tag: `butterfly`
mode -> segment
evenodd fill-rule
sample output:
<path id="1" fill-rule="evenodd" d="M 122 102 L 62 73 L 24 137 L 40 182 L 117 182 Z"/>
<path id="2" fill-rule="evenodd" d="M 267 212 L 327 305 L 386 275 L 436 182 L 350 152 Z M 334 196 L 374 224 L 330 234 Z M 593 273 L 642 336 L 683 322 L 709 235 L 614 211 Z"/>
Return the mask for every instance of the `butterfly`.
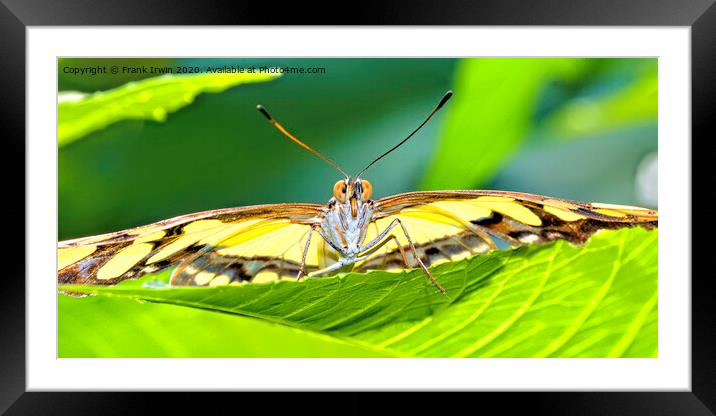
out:
<path id="1" fill-rule="evenodd" d="M 356 175 L 349 175 L 333 161 L 295 137 L 273 118 L 263 106 L 256 107 L 276 129 L 299 146 L 324 160 L 344 176 L 333 185 L 332 195 L 327 204 L 287 203 L 220 209 L 184 215 L 151 224 L 112 233 L 58 242 L 58 282 L 65 284 L 96 284 L 109 285 L 173 267 L 170 284 L 174 286 L 213 286 L 326 276 L 339 272 L 420 268 L 432 284 L 444 295 L 445 290 L 430 272 L 429 266 L 491 251 L 498 248 L 496 241 L 516 245 L 547 243 L 561 238 L 580 245 L 598 230 L 640 226 L 649 230 L 658 226 L 658 211 L 638 207 L 574 201 L 518 192 L 482 190 L 465 190 L 410 192 L 373 200 L 373 184 L 361 177 L 370 167 L 414 136 L 450 99 L 453 93 L 449 90 L 424 121 L 404 139 L 375 159 Z"/>

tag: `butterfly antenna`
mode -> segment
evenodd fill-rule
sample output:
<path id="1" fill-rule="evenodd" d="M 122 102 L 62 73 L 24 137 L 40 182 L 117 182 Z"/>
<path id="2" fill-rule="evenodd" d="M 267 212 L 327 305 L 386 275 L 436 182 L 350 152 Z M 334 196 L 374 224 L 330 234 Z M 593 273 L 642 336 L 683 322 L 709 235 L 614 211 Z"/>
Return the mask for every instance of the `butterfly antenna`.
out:
<path id="1" fill-rule="evenodd" d="M 261 105 L 257 105 L 256 107 L 258 111 L 262 113 L 268 120 L 272 124 L 281 132 L 290 139 L 303 148 L 307 150 L 325 161 L 336 169 L 340 172 L 347 178 L 350 176 L 343 170 L 332 160 L 320 153 L 301 141 L 290 133 L 280 124 L 274 119 L 271 116 L 265 108 Z"/>
<path id="2" fill-rule="evenodd" d="M 364 168 L 356 177 L 358 177 L 371 167 L 371 166 L 390 153 L 395 150 L 407 141 L 419 130 L 436 114 L 453 95 L 452 91 L 448 90 L 445 94 L 437 106 L 417 128 L 404 139 L 387 151 L 375 159 Z"/>

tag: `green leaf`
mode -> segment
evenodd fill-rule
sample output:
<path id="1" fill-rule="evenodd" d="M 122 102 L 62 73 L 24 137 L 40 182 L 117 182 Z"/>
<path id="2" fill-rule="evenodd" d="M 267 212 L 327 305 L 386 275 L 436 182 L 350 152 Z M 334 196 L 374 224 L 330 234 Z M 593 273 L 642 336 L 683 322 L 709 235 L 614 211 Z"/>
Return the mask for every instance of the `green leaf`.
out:
<path id="1" fill-rule="evenodd" d="M 627 230 L 598 232 L 583 248 L 561 241 L 543 246 L 529 246 L 501 251 L 436 266 L 431 270 L 448 292 L 449 298 L 441 296 L 418 269 L 396 273 L 377 271 L 366 274 L 352 273 L 329 278 L 308 279 L 304 282 L 283 281 L 266 284 L 251 284 L 210 288 L 152 288 L 140 286 L 137 281 L 112 287 L 86 286 L 62 286 L 63 290 L 125 297 L 212 310 L 256 318 L 304 331 L 332 337 L 339 341 L 393 356 L 426 357 L 653 357 L 657 355 L 657 231 Z M 292 346 L 277 339 L 267 340 L 276 349 L 284 348 L 289 355 Z M 251 336 L 235 331 L 235 343 L 245 342 Z M 105 327 L 88 324 L 89 330 L 99 333 L 107 331 Z M 60 305 L 60 320 L 67 319 Z"/>
<path id="2" fill-rule="evenodd" d="M 423 178 L 422 187 L 426 189 L 461 189 L 478 187 L 487 182 L 510 154 L 517 149 L 532 128 L 532 117 L 543 84 L 548 80 L 574 77 L 589 62 L 582 59 L 492 59 L 465 59 L 459 63 L 455 80 L 455 96 L 446 115 L 442 133 L 432 161 Z"/>
<path id="3" fill-rule="evenodd" d="M 379 357 L 386 356 L 384 352 L 346 342 L 336 338 L 250 318 L 167 304 L 149 303 L 128 297 L 108 296 L 104 295 L 79 298 L 59 295 L 60 318 L 58 328 L 59 337 L 58 356 L 64 358 L 117 357 L 321 357 Z"/>
<path id="4" fill-rule="evenodd" d="M 203 73 L 188 75 L 176 75 L 170 74 L 135 82 L 131 82 L 121 87 L 106 91 L 87 94 L 72 92 L 60 93 L 58 101 L 58 146 L 64 146 L 96 130 L 104 128 L 113 123 L 127 119 L 147 119 L 162 122 L 166 120 L 168 114 L 192 103 L 197 95 L 206 92 L 221 92 L 236 85 L 269 81 L 278 77 L 278 74 Z"/>

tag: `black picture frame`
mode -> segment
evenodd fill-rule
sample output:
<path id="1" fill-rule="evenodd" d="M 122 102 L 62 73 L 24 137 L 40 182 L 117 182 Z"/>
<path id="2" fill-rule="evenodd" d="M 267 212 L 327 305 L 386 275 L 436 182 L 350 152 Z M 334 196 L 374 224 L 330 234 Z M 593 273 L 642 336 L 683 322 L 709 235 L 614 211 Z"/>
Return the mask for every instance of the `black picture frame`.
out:
<path id="1" fill-rule="evenodd" d="M 25 172 L 25 30 L 27 26 L 60 25 L 244 25 L 268 24 L 437 25 L 536 25 L 683 26 L 691 28 L 692 98 L 692 145 L 712 138 L 716 106 L 716 84 L 711 73 L 716 66 L 716 6 L 713 0 L 684 1 L 672 0 L 556 0 L 418 1 L 397 1 L 323 6 L 318 3 L 294 2 L 242 2 L 218 1 L 184 2 L 173 0 L 136 1 L 82 0 L 43 1 L 0 0 L 0 77 L 2 100 L 3 161 L 0 165 L 4 179 L 3 218 L 11 219 L 6 226 L 13 237 L 1 239 L 5 261 L 0 303 L 0 411 L 10 414 L 128 414 L 168 407 L 209 410 L 205 400 L 188 394 L 156 397 L 138 393 L 26 393 L 25 358 L 25 261 L 18 261 L 18 247 L 25 249 L 25 224 L 33 220 L 25 215 L 25 182 L 19 179 L 18 172 Z M 501 412 L 521 409 L 531 412 L 555 414 L 716 414 L 716 339 L 714 335 L 716 308 L 710 289 L 711 275 L 693 273 L 692 286 L 692 345 L 691 392 L 561 393 L 501 393 L 480 395 L 480 409 L 493 403 Z M 301 395 L 285 401 L 271 401 L 271 409 L 295 411 L 296 406 L 309 406 L 314 410 L 332 407 L 311 395 Z M 445 401 L 423 396 L 421 400 L 409 399 L 392 400 L 380 410 L 405 410 L 405 406 L 418 403 L 423 410 L 444 409 Z M 334 396 L 349 413 L 372 409 L 368 401 L 352 393 Z M 222 396 L 235 406 L 246 399 L 232 394 Z M 700 176 L 693 175 L 695 183 L 710 187 Z M 693 249 L 707 250 L 693 243 Z"/>

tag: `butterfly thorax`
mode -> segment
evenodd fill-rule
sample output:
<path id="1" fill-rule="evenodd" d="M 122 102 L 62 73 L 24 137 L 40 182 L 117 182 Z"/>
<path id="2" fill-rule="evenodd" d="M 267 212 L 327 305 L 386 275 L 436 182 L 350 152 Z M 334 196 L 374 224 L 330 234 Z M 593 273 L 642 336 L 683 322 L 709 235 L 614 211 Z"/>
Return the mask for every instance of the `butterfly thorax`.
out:
<path id="1" fill-rule="evenodd" d="M 327 203 L 328 210 L 321 224 L 322 229 L 329 244 L 345 258 L 353 259 L 360 253 L 373 212 L 373 201 L 368 199 L 370 195 L 370 184 L 366 181 L 347 179 L 337 182 L 334 188 L 334 195 Z"/>

